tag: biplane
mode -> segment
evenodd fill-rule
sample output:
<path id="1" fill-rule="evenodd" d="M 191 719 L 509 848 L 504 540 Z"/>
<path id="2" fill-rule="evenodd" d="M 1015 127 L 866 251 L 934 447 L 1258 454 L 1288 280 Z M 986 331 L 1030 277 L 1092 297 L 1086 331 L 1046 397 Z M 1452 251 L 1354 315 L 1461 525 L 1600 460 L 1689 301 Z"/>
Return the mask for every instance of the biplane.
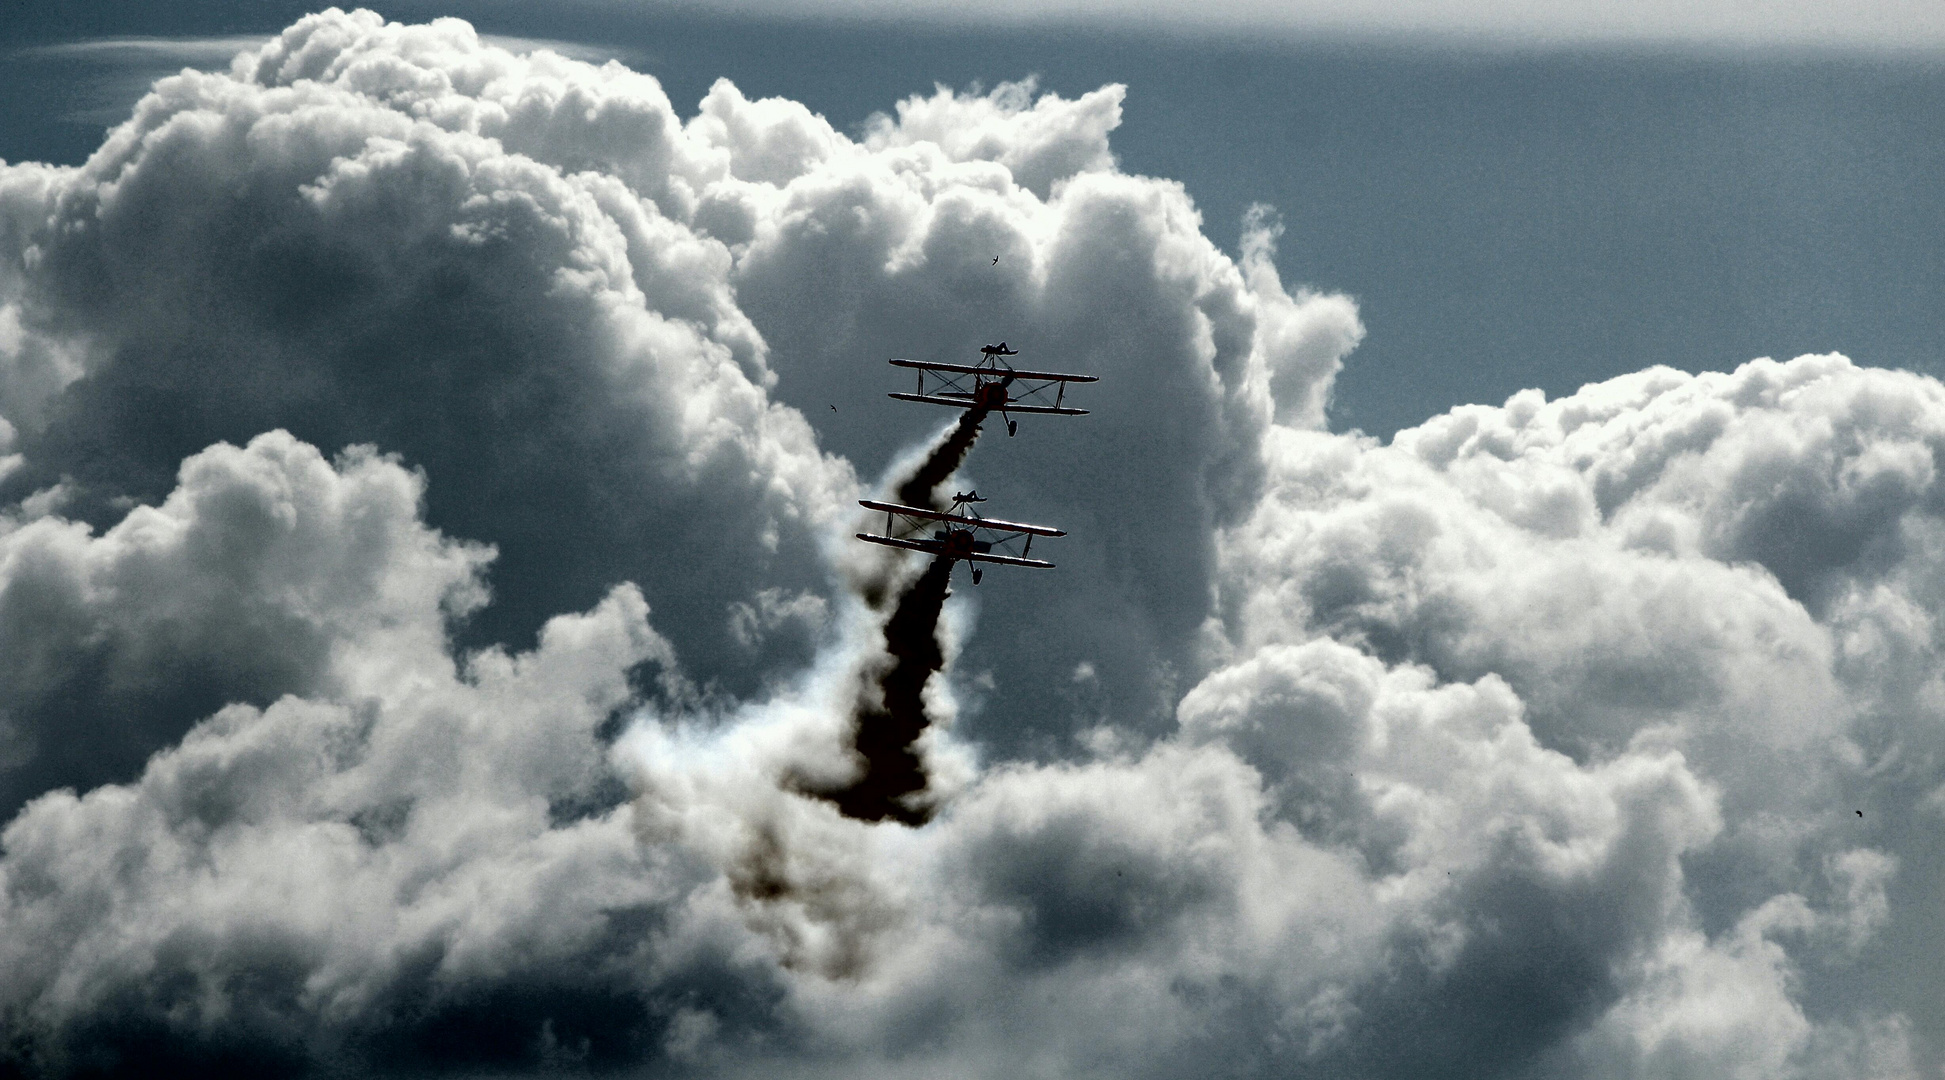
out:
<path id="1" fill-rule="evenodd" d="M 1053 568 L 1052 562 L 1028 557 L 1034 537 L 1064 537 L 1064 531 L 1055 528 L 980 517 L 970 509 L 970 503 L 986 501 L 975 493 L 956 494 L 950 511 L 940 511 L 861 499 L 862 507 L 885 513 L 885 534 L 858 533 L 856 538 L 885 546 L 925 552 L 953 561 L 984 562 L 1036 568 Z M 972 583 L 978 585 L 984 572 L 976 564 L 972 568 Z M 1022 543 L 1017 554 L 1007 550 L 1008 545 Z"/>
<path id="2" fill-rule="evenodd" d="M 890 393 L 892 398 L 962 408 L 979 408 L 1002 412 L 1010 436 L 1017 433 L 1017 422 L 1011 412 L 1068 415 L 1085 415 L 1088 411 L 1064 406 L 1064 390 L 1068 383 L 1090 383 L 1098 380 L 1094 376 L 1074 374 L 1015 370 L 999 358 L 1019 354 L 1004 343 L 983 346 L 978 365 L 963 365 L 892 358 L 891 365 L 918 370 L 916 393 Z M 934 384 L 930 393 L 927 389 L 928 375 Z"/>

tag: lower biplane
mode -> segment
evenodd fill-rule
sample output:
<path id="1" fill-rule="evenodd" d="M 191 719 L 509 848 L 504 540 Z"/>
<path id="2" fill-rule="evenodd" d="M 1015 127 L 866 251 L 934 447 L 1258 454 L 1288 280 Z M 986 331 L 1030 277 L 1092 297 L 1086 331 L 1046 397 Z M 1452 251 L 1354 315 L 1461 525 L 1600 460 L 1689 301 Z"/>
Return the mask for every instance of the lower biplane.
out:
<path id="1" fill-rule="evenodd" d="M 891 365 L 918 370 L 916 393 L 890 393 L 892 398 L 967 409 L 976 408 L 1002 412 L 1010 436 L 1017 433 L 1017 422 L 1010 413 L 1034 413 L 1084 416 L 1088 411 L 1064 406 L 1064 390 L 1069 383 L 1090 383 L 1098 380 L 1090 375 L 1015 370 L 997 358 L 1018 354 L 1003 343 L 982 347 L 982 359 L 976 366 L 892 358 Z M 928 377 L 933 385 L 928 393 Z"/>
<path id="2" fill-rule="evenodd" d="M 861 499 L 862 507 L 886 514 L 884 534 L 857 533 L 859 539 L 886 546 L 924 552 L 950 560 L 1052 569 L 1052 562 L 1028 557 L 1034 537 L 1064 537 L 1064 531 L 1048 527 L 980 517 L 970 510 L 969 503 L 986 501 L 975 494 L 956 495 L 950 511 L 940 511 Z M 978 585 L 984 572 L 977 564 L 972 567 L 973 584 Z M 1021 544 L 1017 554 L 1007 549 L 1016 542 Z"/>

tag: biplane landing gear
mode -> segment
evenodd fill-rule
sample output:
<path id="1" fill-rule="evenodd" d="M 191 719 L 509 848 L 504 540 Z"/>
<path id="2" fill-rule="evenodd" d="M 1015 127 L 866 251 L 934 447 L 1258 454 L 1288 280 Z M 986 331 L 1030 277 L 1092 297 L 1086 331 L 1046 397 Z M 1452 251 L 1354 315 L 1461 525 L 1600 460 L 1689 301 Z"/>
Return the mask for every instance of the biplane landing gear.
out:
<path id="1" fill-rule="evenodd" d="M 979 585 L 983 574 L 982 570 L 976 567 L 971 570 L 972 578 L 972 582 L 975 586 Z"/>
<path id="2" fill-rule="evenodd" d="M 1017 421 L 1009 419 L 1006 422 L 1009 435 L 1011 437 L 1017 434 Z"/>

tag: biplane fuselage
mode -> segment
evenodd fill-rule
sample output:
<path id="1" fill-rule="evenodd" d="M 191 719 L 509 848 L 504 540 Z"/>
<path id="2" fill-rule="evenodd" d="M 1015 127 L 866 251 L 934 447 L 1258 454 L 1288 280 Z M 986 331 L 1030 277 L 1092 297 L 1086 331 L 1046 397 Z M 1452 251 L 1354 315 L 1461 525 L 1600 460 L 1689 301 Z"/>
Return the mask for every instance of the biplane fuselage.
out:
<path id="1" fill-rule="evenodd" d="M 990 410 L 1004 410 L 1012 399 L 1007 390 L 1006 384 L 1000 380 L 978 379 L 972 393 L 972 405 Z"/>
<path id="2" fill-rule="evenodd" d="M 974 529 L 946 529 L 934 534 L 934 539 L 941 543 L 940 554 L 953 559 L 965 559 L 974 554 L 983 554 L 990 551 L 992 543 L 978 541 Z"/>

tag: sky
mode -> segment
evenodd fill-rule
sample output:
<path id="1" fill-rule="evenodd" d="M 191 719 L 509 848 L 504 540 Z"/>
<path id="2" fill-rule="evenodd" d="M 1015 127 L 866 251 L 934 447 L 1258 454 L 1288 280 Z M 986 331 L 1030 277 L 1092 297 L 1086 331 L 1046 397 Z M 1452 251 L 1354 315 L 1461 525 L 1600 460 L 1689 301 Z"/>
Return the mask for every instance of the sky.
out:
<path id="1" fill-rule="evenodd" d="M 1198 28 L 1137 4 L 890 14 L 864 3 L 820 9 L 457 6 L 306 13 L 300 6 L 27 5 L 0 49 L 0 917 L 0 1060 L 9 1075 L 1269 1076 L 1910 1077 L 1942 1076 L 1945 691 L 1937 623 L 1945 548 L 1939 149 L 1945 72 L 1929 12 L 1888 3 L 1834 25 L 1815 7 L 1236 7 Z M 858 543 L 864 497 L 923 503 L 977 487 L 993 516 L 1053 524 L 1048 570 L 951 568 Z M 888 357 L 959 361 L 1003 337 L 1030 367 L 1089 372 L 1081 417 L 982 417 L 886 399 L 908 385 Z"/>

